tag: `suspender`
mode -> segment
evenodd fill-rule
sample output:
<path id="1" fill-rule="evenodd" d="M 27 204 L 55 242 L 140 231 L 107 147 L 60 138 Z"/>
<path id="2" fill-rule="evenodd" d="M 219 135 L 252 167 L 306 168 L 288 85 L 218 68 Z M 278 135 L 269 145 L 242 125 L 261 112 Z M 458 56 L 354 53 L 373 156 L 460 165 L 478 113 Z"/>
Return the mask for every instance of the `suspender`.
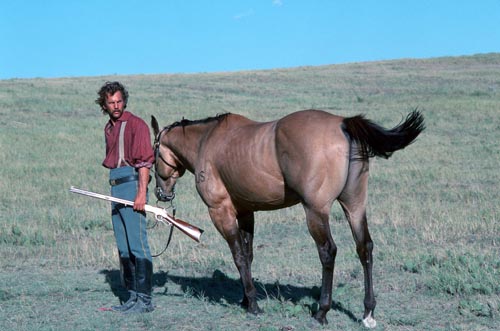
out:
<path id="1" fill-rule="evenodd" d="M 124 155 L 124 137 L 125 129 L 127 122 L 125 121 L 126 122 L 122 122 L 120 130 L 119 139 L 119 156 L 118 160 L 117 167 L 121 167 L 121 164 L 124 163 L 128 166 L 130 166 L 130 164 L 125 160 Z"/>

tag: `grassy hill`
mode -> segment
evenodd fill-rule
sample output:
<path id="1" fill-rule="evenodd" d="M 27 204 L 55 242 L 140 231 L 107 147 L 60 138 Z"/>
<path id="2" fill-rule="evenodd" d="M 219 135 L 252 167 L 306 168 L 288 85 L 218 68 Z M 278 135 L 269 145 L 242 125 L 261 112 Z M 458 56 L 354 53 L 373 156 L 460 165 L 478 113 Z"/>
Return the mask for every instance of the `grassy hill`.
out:
<path id="1" fill-rule="evenodd" d="M 378 304 L 375 314 L 381 330 L 496 330 L 500 325 L 500 223 L 499 219 L 500 139 L 500 54 L 485 54 L 466 57 L 450 57 L 422 60 L 403 60 L 258 71 L 223 73 L 0 80 L 0 283 L 0 328 L 12 330 L 141 330 L 148 329 L 207 330 L 301 330 L 305 329 L 344 330 L 361 329 L 359 320 L 363 310 L 363 276 L 348 227 L 338 206 L 332 208 L 331 231 L 339 248 L 334 281 L 334 309 L 328 314 L 330 325 L 322 328 L 311 323 L 310 312 L 314 311 L 321 274 L 316 249 L 306 229 L 302 207 L 257 214 L 254 269 L 265 314 L 257 317 L 248 316 L 239 308 L 240 290 L 237 272 L 225 242 L 212 226 L 205 207 L 194 190 L 194 177 L 188 173 L 178 182 L 177 216 L 207 230 L 200 245 L 176 232 L 168 252 L 155 259 L 155 313 L 127 318 L 98 311 L 98 307 L 116 303 L 119 290 L 117 257 L 107 203 L 69 194 L 71 185 L 107 194 L 107 171 L 100 165 L 104 157 L 103 127 L 107 119 L 94 103 L 97 89 L 107 80 L 120 80 L 130 91 L 129 109 L 148 120 L 154 114 L 162 126 L 184 118 L 197 119 L 225 112 L 239 113 L 259 121 L 275 119 L 297 110 L 317 107 L 346 117 L 360 113 L 388 128 L 397 124 L 416 106 L 425 116 L 427 129 L 414 144 L 387 160 L 374 159 L 371 164 L 368 219 L 375 246 L 374 281 Z M 150 231 L 152 250 L 160 252 L 169 232 L 155 228 Z"/>

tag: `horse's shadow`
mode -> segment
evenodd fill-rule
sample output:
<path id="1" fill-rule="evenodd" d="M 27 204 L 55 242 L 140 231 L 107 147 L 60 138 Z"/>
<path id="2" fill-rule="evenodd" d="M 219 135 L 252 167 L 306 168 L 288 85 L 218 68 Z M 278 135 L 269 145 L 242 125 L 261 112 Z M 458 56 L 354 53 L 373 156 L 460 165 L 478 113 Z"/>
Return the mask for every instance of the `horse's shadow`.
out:
<path id="1" fill-rule="evenodd" d="M 224 306 L 233 305 L 239 305 L 242 297 L 242 289 L 240 280 L 231 278 L 219 270 L 215 270 L 212 277 L 187 277 L 171 275 L 163 271 L 156 272 L 153 277 L 153 287 L 165 287 L 164 295 L 176 295 L 174 294 L 169 294 L 166 285 L 169 283 L 178 284 L 181 288 L 182 292 L 195 298 Z M 303 298 L 310 297 L 317 301 L 321 290 L 317 287 L 308 288 L 291 285 L 282 285 L 277 282 L 272 284 L 265 284 L 257 280 L 253 280 L 257 290 L 257 296 L 259 299 L 268 298 L 275 299 L 284 302 L 291 302 L 297 305 Z M 122 301 L 126 300 L 128 295 L 126 290 L 122 285 L 119 270 L 102 270 L 99 272 L 105 276 L 105 280 L 109 285 L 114 295 Z M 361 322 L 351 311 L 342 306 L 340 302 L 332 301 L 332 310 L 343 313 L 355 322 Z M 316 303 L 304 305 L 314 314 L 318 309 L 318 305 Z"/>

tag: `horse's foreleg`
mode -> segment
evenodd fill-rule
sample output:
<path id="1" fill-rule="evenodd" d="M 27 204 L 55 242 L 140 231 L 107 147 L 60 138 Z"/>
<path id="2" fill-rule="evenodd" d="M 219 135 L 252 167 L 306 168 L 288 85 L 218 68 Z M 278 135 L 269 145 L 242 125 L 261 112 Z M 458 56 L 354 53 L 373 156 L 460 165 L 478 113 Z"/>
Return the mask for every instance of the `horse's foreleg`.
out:
<path id="1" fill-rule="evenodd" d="M 251 267 L 253 260 L 253 248 L 254 226 L 254 213 L 249 213 L 247 214 L 238 216 L 238 224 L 239 232 L 241 240 L 241 245 L 248 274 L 250 280 L 253 288 L 254 289 L 250 288 L 248 293 L 245 285 L 242 274 L 242 282 L 245 289 L 243 300 L 241 304 L 246 309 L 250 312 L 256 314 L 263 311 L 258 307 L 256 297 L 256 293 L 251 276 Z"/>
<path id="2" fill-rule="evenodd" d="M 315 241 L 318 250 L 319 256 L 322 266 L 322 282 L 321 293 L 319 303 L 319 309 L 314 317 L 319 323 L 324 324 L 328 323 L 326 316 L 331 307 L 332 299 L 332 289 L 334 268 L 337 248 L 332 238 L 328 221 L 328 213 L 320 213 L 305 207 L 308 227 L 311 235 Z"/>
<path id="3" fill-rule="evenodd" d="M 239 226 L 235 216 L 226 214 L 216 210 L 210 210 L 211 217 L 215 225 L 227 242 L 232 254 L 234 262 L 239 272 L 244 292 L 243 300 L 241 304 L 249 313 L 257 314 L 262 312 L 257 303 L 257 299 L 256 290 L 252 279 L 251 270 L 251 265 L 253 257 L 253 252 L 252 248 L 253 242 L 253 215 L 247 215 L 239 218 Z"/>

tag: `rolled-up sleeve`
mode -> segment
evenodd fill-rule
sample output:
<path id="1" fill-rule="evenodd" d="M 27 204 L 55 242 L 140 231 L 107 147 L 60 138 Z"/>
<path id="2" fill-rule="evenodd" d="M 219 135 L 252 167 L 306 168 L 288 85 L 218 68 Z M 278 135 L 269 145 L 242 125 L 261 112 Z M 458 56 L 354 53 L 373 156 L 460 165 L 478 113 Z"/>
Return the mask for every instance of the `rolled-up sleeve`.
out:
<path id="1" fill-rule="evenodd" d="M 136 168 L 146 167 L 151 168 L 154 162 L 154 156 L 152 147 L 149 127 L 147 125 L 143 120 L 139 118 L 134 116 L 131 122 L 130 139 L 130 143 L 126 144 L 129 150 L 126 154 L 126 158 L 130 165 Z M 127 128 L 128 130 L 128 123 Z"/>

